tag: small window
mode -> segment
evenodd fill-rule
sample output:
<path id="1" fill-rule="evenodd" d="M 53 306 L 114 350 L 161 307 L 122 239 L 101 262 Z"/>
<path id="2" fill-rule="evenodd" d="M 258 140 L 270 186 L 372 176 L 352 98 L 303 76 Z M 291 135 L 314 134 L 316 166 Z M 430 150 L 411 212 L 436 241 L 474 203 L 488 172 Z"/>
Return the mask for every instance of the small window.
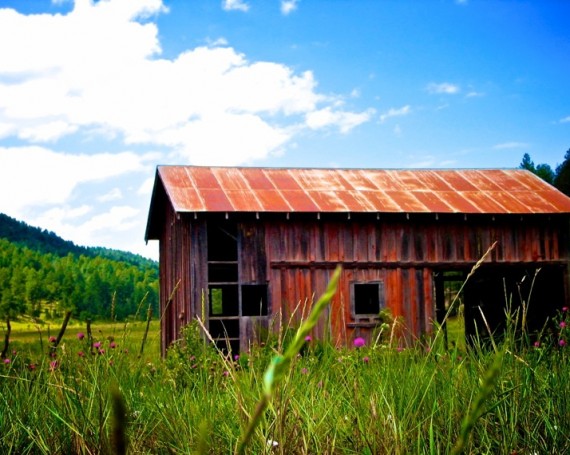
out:
<path id="1" fill-rule="evenodd" d="M 209 285 L 209 316 L 219 317 L 236 316 L 240 313 L 239 312 L 238 289 L 238 285 Z"/>
<path id="2" fill-rule="evenodd" d="M 353 307 L 353 314 L 356 318 L 363 317 L 378 317 L 381 309 L 383 306 L 383 288 L 382 283 L 378 282 L 374 283 L 353 283 L 352 287 Z"/>

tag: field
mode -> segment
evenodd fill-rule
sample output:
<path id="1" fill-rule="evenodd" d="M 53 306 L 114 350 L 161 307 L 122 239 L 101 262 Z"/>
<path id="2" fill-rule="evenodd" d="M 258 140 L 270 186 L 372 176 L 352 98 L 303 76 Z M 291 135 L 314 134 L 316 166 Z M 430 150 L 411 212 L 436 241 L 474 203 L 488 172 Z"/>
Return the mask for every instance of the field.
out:
<path id="1" fill-rule="evenodd" d="M 5 454 L 102 453 L 232 453 L 389 454 L 428 454 L 461 453 L 526 454 L 567 453 L 570 449 L 570 372 L 565 342 L 567 314 L 563 311 L 558 322 L 559 332 L 534 344 L 508 334 L 495 347 L 445 350 L 438 335 L 427 343 L 404 348 L 381 336 L 377 344 L 339 348 L 311 337 L 309 320 L 300 328 L 270 334 L 266 340 L 235 359 L 224 357 L 204 341 L 202 330 L 196 322 L 186 329 L 183 342 L 174 347 L 164 361 L 158 354 L 158 324 L 153 321 L 143 355 L 139 355 L 146 323 L 123 323 L 92 324 L 93 340 L 86 339 L 84 325 L 71 324 L 60 344 L 53 350 L 48 337 L 57 335 L 59 327 L 13 326 L 9 352 L 0 368 L 0 452 Z"/>

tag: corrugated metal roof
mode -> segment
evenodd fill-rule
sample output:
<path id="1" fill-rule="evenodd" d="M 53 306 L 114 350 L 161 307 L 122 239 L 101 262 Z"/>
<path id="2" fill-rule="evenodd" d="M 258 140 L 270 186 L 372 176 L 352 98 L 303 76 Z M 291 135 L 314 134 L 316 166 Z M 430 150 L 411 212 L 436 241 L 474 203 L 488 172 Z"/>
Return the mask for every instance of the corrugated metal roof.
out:
<path id="1" fill-rule="evenodd" d="M 157 176 L 162 182 L 175 211 L 180 212 L 354 212 L 415 213 L 516 214 L 541 214 L 570 213 L 570 198 L 528 171 L 519 169 L 507 170 L 494 169 L 476 170 L 395 170 L 360 169 L 309 169 L 209 167 L 183 166 L 159 166 Z"/>

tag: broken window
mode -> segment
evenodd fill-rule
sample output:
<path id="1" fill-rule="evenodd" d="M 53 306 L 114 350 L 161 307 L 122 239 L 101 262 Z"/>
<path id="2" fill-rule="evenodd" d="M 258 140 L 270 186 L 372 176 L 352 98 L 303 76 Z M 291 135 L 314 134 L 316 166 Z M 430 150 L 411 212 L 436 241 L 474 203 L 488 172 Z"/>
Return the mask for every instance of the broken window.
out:
<path id="1" fill-rule="evenodd" d="M 236 285 L 210 285 L 209 290 L 210 316 L 235 316 L 239 315 L 238 286 Z"/>
<path id="2" fill-rule="evenodd" d="M 267 285 L 261 285 L 254 284 L 250 285 L 241 285 L 242 299 L 242 316 L 266 316 L 268 313 L 268 308 L 267 299 L 268 301 Z"/>
<path id="3" fill-rule="evenodd" d="M 375 282 L 373 283 L 352 283 L 352 304 L 353 316 L 356 318 L 378 318 L 381 309 L 384 305 L 383 290 L 383 282 Z"/>

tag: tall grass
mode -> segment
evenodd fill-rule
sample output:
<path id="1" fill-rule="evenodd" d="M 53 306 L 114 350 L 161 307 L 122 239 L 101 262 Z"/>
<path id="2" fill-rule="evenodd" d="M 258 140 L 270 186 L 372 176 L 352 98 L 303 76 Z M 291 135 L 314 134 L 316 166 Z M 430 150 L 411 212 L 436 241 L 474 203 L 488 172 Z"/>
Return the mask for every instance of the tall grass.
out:
<path id="1" fill-rule="evenodd" d="M 467 351 L 457 349 L 446 351 L 440 339 L 401 350 L 389 336 L 380 338 L 378 343 L 361 347 L 335 348 L 328 340 L 307 339 L 292 326 L 268 337 L 236 359 L 224 358 L 204 339 L 197 321 L 186 328 L 183 340 L 172 348 L 165 360 L 159 360 L 153 324 L 144 357 L 138 355 L 144 328 L 107 327 L 102 332 L 94 325 L 94 342 L 102 343 L 95 349 L 69 329 L 56 349 L 55 357 L 46 356 L 48 340 L 44 335 L 44 352 L 38 353 L 37 341 L 26 344 L 10 343 L 15 349 L 0 368 L 0 453 L 27 454 L 79 453 L 83 454 L 118 453 L 123 444 L 127 453 L 233 453 L 246 432 L 260 398 L 268 392 L 263 376 L 274 357 L 286 354 L 288 346 L 299 345 L 272 386 L 270 395 L 244 448 L 245 453 L 369 454 L 514 453 L 567 453 L 570 449 L 570 423 L 567 414 L 570 404 L 570 373 L 566 340 L 568 310 L 559 314 L 559 332 L 531 347 L 517 342 L 515 330 L 496 341 L 496 351 L 481 345 Z"/>

